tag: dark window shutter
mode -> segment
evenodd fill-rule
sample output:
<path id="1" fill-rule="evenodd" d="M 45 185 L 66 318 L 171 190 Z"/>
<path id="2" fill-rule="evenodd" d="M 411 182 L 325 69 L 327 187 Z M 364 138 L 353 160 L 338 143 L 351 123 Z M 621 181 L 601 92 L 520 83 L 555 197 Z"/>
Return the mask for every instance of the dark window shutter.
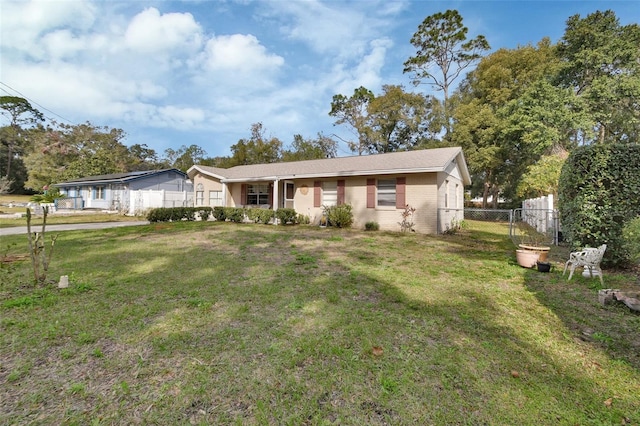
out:
<path id="1" fill-rule="evenodd" d="M 321 181 L 314 181 L 314 207 L 321 207 Z"/>
<path id="2" fill-rule="evenodd" d="M 401 209 L 405 208 L 406 204 L 406 177 L 399 177 L 396 181 L 396 208 Z"/>
<path id="3" fill-rule="evenodd" d="M 274 191 L 273 184 L 269 184 L 268 187 L 268 202 L 272 207 L 272 208 L 274 207 L 273 202 L 273 193 Z"/>
<path id="4" fill-rule="evenodd" d="M 374 179 L 367 179 L 367 208 L 375 208 L 375 200 L 376 180 Z"/>
<path id="5" fill-rule="evenodd" d="M 246 205 L 247 203 L 247 186 L 246 184 L 242 184 L 241 187 L 241 197 L 240 204 L 242 205 Z"/>
<path id="6" fill-rule="evenodd" d="M 337 183 L 337 205 L 341 205 L 345 203 L 345 180 L 338 180 Z"/>

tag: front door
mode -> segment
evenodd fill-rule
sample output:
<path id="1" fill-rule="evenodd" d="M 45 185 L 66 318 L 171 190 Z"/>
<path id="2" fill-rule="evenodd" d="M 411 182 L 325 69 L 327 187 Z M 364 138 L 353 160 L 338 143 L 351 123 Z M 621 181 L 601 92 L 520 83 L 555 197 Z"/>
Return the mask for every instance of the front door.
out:
<path id="1" fill-rule="evenodd" d="M 285 208 L 289 208 L 293 209 L 294 207 L 294 199 L 295 189 L 294 182 L 292 181 L 285 181 L 284 184 L 284 200 L 283 207 Z"/>

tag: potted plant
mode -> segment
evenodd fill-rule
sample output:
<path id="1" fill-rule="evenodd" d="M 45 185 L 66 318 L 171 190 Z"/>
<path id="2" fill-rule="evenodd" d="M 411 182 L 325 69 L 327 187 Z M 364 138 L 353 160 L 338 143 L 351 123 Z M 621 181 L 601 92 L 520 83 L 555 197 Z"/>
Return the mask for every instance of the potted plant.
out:
<path id="1" fill-rule="evenodd" d="M 540 253 L 532 250 L 516 249 L 516 260 L 519 265 L 526 268 L 531 268 L 535 267 L 540 257 Z"/>
<path id="2" fill-rule="evenodd" d="M 518 223 L 518 236 L 520 242 L 516 251 L 516 259 L 519 265 L 525 267 L 530 268 L 535 267 L 538 261 L 543 262 L 547 261 L 550 248 L 546 243 L 547 237 L 525 221 Z"/>

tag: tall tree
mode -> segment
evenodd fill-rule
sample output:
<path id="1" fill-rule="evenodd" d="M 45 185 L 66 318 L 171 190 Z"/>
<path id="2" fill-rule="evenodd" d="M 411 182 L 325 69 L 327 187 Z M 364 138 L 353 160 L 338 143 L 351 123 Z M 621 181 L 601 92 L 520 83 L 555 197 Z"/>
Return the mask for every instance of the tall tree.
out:
<path id="1" fill-rule="evenodd" d="M 336 118 L 334 125 L 346 124 L 349 128 L 350 132 L 355 136 L 356 141 L 350 140 L 346 142 L 352 152 L 356 152 L 361 155 L 367 152 L 371 143 L 368 139 L 368 133 L 366 120 L 368 114 L 367 109 L 369 104 L 375 97 L 372 91 L 361 86 L 354 90 L 354 94 L 350 97 L 340 94 L 334 95 L 332 101 L 329 115 Z"/>
<path id="2" fill-rule="evenodd" d="M 207 156 L 206 151 L 197 145 L 190 145 L 189 147 L 182 145 L 177 151 L 170 148 L 165 150 L 165 158 L 164 162 L 170 166 L 186 172 L 189 168 L 195 164 L 199 164 Z"/>
<path id="3" fill-rule="evenodd" d="M 565 32 L 558 46 L 558 53 L 564 64 L 559 80 L 563 87 L 572 88 L 577 96 L 584 100 L 586 110 L 593 120 L 596 134 L 595 141 L 601 143 L 609 141 L 627 141 L 637 137 L 640 132 L 640 51 L 640 25 L 634 24 L 622 26 L 612 10 L 594 12 L 583 19 L 577 14 L 567 20 Z"/>
<path id="4" fill-rule="evenodd" d="M 535 198 L 552 194 L 557 196 L 558 192 L 559 180 L 562 168 L 568 156 L 568 152 L 561 150 L 552 154 L 542 156 L 538 162 L 529 166 L 519 182 L 517 188 L 517 195 L 522 198 Z"/>
<path id="5" fill-rule="evenodd" d="M 432 98 L 417 94 L 405 92 L 402 86 L 394 85 L 384 85 L 382 94 L 370 101 L 367 110 L 367 125 L 365 129 L 368 134 L 366 139 L 370 142 L 369 152 L 380 153 L 409 150 L 429 139 L 433 134 L 433 129 L 437 134 L 439 125 L 433 127 L 433 123 L 440 123 L 429 114 L 434 110 L 432 106 L 436 101 Z"/>
<path id="6" fill-rule="evenodd" d="M 124 130 L 95 126 L 88 122 L 80 125 L 59 125 L 33 131 L 30 137 L 33 141 L 33 149 L 24 159 L 29 172 L 29 178 L 25 185 L 35 190 L 41 190 L 44 186 L 63 181 L 88 176 L 126 172 L 130 163 L 130 154 L 126 146 L 121 142 L 125 136 Z"/>
<path id="7" fill-rule="evenodd" d="M 457 10 L 448 10 L 443 13 L 437 13 L 428 17 L 421 23 L 411 39 L 411 43 L 417 48 L 416 55 L 409 58 L 404 64 L 404 73 L 411 73 L 414 84 L 419 84 L 424 80 L 438 89 L 443 91 L 444 101 L 445 126 L 447 135 L 451 132 L 449 101 L 449 93 L 453 83 L 461 74 L 464 70 L 476 62 L 482 57 L 482 52 L 490 50 L 489 43 L 483 35 L 478 35 L 475 39 L 467 40 L 468 28 L 463 25 L 463 19 Z"/>
<path id="8" fill-rule="evenodd" d="M 282 157 L 282 142 L 275 137 L 269 137 L 265 136 L 265 130 L 262 123 L 258 122 L 251 125 L 251 137 L 248 139 L 241 139 L 235 144 L 230 147 L 232 153 L 231 157 L 220 157 L 215 162 L 216 167 L 231 167 L 241 165 L 273 163 L 280 161 Z"/>
<path id="9" fill-rule="evenodd" d="M 6 161 L 4 169 L 4 174 L 0 174 L 4 178 L 3 180 L 7 185 L 12 179 L 12 172 L 11 168 L 13 159 L 22 155 L 22 149 L 25 142 L 24 137 L 25 127 L 30 127 L 45 120 L 43 114 L 35 108 L 24 98 L 11 96 L 0 96 L 0 113 L 9 120 L 9 127 L 2 132 L 0 141 L 5 150 Z"/>
<path id="10" fill-rule="evenodd" d="M 11 165 L 9 175 L 0 174 L 0 194 L 11 193 L 21 193 L 24 188 L 24 183 L 27 178 L 27 171 L 23 160 L 24 152 L 28 150 L 29 138 L 26 133 L 30 132 L 30 128 L 20 132 L 24 135 L 20 136 L 24 141 L 23 146 L 19 151 L 21 155 L 17 155 L 15 151 L 12 156 L 8 155 L 9 147 L 4 142 L 0 144 L 0 171 L 4 171 L 8 169 L 7 164 L 10 160 Z M 14 137 L 15 133 L 14 129 L 10 126 L 0 127 L 0 141 L 6 141 Z"/>
<path id="11" fill-rule="evenodd" d="M 454 112 L 455 126 L 450 138 L 452 142 L 463 146 L 475 184 L 473 193 L 482 194 L 484 207 L 490 195 L 495 204 L 500 196 L 515 197 L 515 189 L 521 176 L 529 166 L 556 146 L 570 146 L 578 120 L 570 93 L 554 88 L 549 82 L 556 77 L 560 65 L 549 39 L 544 39 L 535 46 L 528 45 L 514 49 L 501 49 L 482 59 L 474 71 L 468 74 L 455 95 L 457 105 Z"/>
<path id="12" fill-rule="evenodd" d="M 357 142 L 348 141 L 350 149 L 359 155 L 373 153 L 381 153 L 412 149 L 418 146 L 426 146 L 442 128 L 441 124 L 439 104 L 434 98 L 412 93 L 405 92 L 402 86 L 394 85 L 384 85 L 382 95 L 376 96 L 365 87 L 359 87 L 349 99 L 343 95 L 334 95 L 332 105 L 331 116 L 337 117 L 335 124 L 347 124 L 352 132 L 356 135 Z"/>
<path id="13" fill-rule="evenodd" d="M 305 139 L 299 134 L 294 135 L 294 139 L 289 149 L 283 151 L 281 160 L 286 162 L 318 159 L 333 158 L 337 157 L 337 142 L 319 132 L 317 139 Z"/>
<path id="14" fill-rule="evenodd" d="M 160 169 L 169 167 L 169 165 L 160 161 L 156 152 L 156 151 L 150 148 L 145 144 L 135 144 L 128 147 L 130 157 L 130 161 L 127 167 L 128 171 L 139 171 Z"/>

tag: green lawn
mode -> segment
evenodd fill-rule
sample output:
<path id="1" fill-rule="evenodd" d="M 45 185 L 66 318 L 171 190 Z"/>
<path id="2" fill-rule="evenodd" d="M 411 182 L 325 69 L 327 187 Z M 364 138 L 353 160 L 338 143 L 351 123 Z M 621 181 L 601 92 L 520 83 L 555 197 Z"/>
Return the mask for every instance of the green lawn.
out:
<path id="1" fill-rule="evenodd" d="M 516 266 L 514 248 L 502 230 L 475 223 L 463 233 L 443 237 L 313 228 L 190 222 L 59 234 L 48 274 L 52 281 L 69 274 L 69 289 L 31 286 L 29 261 L 7 263 L 0 274 L 0 424 L 209 424 L 478 425 L 565 425 L 640 424 L 640 316 L 621 305 L 601 307 L 596 297 L 600 282 L 579 276 L 568 283 L 560 274 L 567 250 L 553 249 L 550 256 L 556 268 L 548 275 Z M 0 253 L 18 257 L 27 253 L 25 236 L 2 237 Z M 605 271 L 606 287 L 638 289 L 637 276 Z"/>
<path id="2" fill-rule="evenodd" d="M 126 216 L 122 214 L 87 211 L 70 213 L 62 210 L 48 214 L 47 223 L 52 224 L 79 223 L 102 222 L 113 222 L 145 220 L 145 217 Z M 12 203 L 29 203 L 31 196 L 17 195 L 7 194 L 9 195 L 0 195 L 0 215 L 14 215 L 19 214 L 23 217 L 0 217 L 0 228 L 22 226 L 26 226 L 26 207 L 13 205 L 9 207 Z M 32 224 L 37 225 L 42 223 L 43 215 L 34 215 Z"/>

